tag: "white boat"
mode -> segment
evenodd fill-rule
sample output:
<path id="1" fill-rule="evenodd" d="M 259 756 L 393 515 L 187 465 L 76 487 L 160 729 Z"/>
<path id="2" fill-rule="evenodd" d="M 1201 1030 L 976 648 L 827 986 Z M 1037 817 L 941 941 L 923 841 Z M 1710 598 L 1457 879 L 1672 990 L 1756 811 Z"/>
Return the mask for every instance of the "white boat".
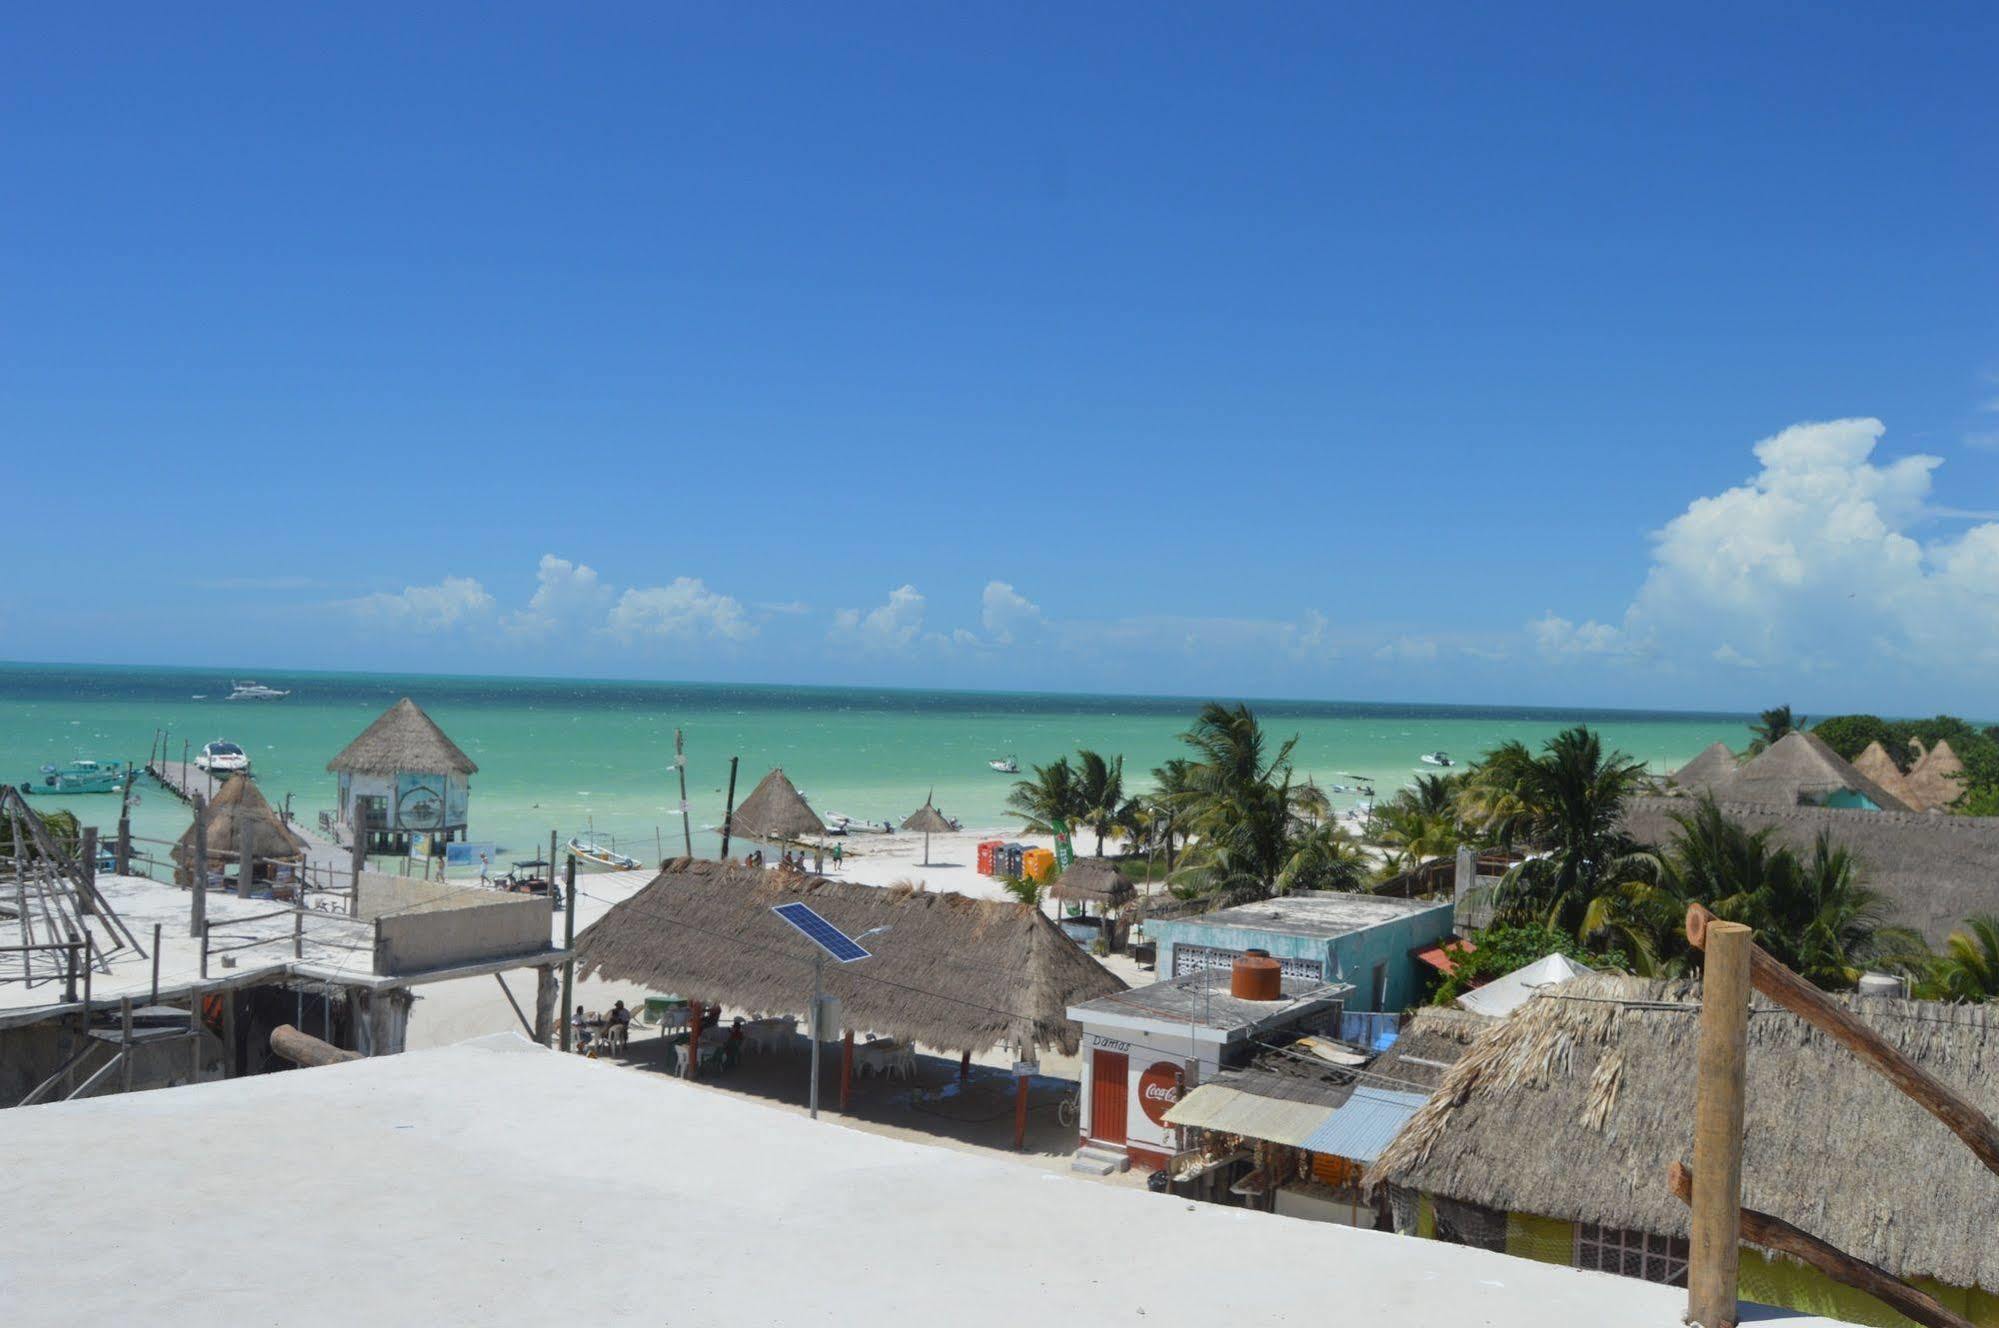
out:
<path id="1" fill-rule="evenodd" d="M 851 822 L 851 818 L 841 814 L 834 813 L 827 815 L 824 819 L 827 835 L 847 835 Z"/>
<path id="2" fill-rule="evenodd" d="M 241 747 L 231 742 L 218 740 L 205 744 L 195 759 L 196 768 L 215 774 L 232 774 L 246 772 L 250 769 L 250 759 Z"/>
<path id="3" fill-rule="evenodd" d="M 245 700 L 273 700 L 282 699 L 290 695 L 290 691 L 274 689 L 254 681 L 232 681 L 232 691 L 225 699 L 232 701 Z"/>
<path id="4" fill-rule="evenodd" d="M 639 868 L 640 864 L 637 860 L 603 847 L 592 840 L 584 840 L 573 837 L 568 842 L 568 849 L 579 861 L 610 870 L 631 870 Z"/>
<path id="5" fill-rule="evenodd" d="M 1424 764 L 1442 767 L 1451 767 L 1456 764 L 1444 751 L 1436 751 L 1424 754 L 1419 758 Z"/>
<path id="6" fill-rule="evenodd" d="M 996 758 L 989 760 L 988 764 L 990 769 L 995 772 L 1005 774 L 1015 774 L 1019 772 L 1018 760 L 1012 756 L 1004 758 Z"/>

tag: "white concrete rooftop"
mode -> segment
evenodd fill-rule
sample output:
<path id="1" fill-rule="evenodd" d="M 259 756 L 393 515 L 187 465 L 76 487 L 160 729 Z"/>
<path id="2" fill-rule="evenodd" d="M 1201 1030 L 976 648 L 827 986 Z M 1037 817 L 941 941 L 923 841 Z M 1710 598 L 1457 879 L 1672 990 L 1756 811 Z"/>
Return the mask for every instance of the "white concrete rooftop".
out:
<path id="1" fill-rule="evenodd" d="M 819 1123 L 688 1084 L 562 1055 L 505 1035 L 424 1053 L 7 1112 L 9 1201 L 0 1220 L 0 1299 L 13 1323 L 479 1325 L 483 1324 L 873 1325 L 906 1319 L 966 1325 L 1440 1323 L 1521 1328 L 1558 1324 L 1680 1328 L 1684 1291 L 1449 1245 L 1207 1205 Z M 1754 1321 L 1800 1328 L 1826 1321 L 1785 1313 Z"/>
<path id="2" fill-rule="evenodd" d="M 1412 900 L 1344 892 L 1305 892 L 1239 905 L 1206 914 L 1147 923 L 1149 933 L 1163 934 L 1172 927 L 1209 928 L 1228 927 L 1282 934 L 1332 938 L 1427 911 L 1452 908 L 1451 901 Z"/>

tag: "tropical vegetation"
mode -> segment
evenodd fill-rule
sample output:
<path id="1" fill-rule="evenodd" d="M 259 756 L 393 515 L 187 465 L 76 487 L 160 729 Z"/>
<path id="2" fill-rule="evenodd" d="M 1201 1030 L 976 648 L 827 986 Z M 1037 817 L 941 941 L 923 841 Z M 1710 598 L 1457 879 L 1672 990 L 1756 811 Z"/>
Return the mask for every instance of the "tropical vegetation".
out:
<path id="1" fill-rule="evenodd" d="M 1938 715 L 1927 719 L 1890 721 L 1871 714 L 1844 714 L 1822 719 L 1811 730 L 1846 760 L 1855 760 L 1871 743 L 1878 742 L 1905 774 L 1914 763 L 1918 742 L 1926 749 L 1946 740 L 1965 766 L 1962 782 L 1965 792 L 1948 810 L 1960 815 L 1999 815 L 1999 726 L 1981 727 L 1953 715 Z"/>
<path id="2" fill-rule="evenodd" d="M 1447 1006 L 1465 991 L 1515 971 L 1552 954 L 1560 954 L 1588 967 L 1624 968 L 1623 956 L 1614 952 L 1607 954 L 1589 950 L 1572 935 L 1539 923 L 1489 927 L 1480 933 L 1474 945 L 1449 951 L 1453 970 L 1443 975 L 1431 994 L 1434 1003 Z"/>

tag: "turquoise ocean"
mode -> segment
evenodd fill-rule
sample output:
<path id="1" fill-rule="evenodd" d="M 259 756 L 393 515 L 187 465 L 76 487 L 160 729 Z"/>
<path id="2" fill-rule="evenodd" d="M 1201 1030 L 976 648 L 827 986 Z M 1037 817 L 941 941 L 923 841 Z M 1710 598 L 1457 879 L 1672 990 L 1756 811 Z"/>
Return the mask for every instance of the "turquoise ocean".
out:
<path id="1" fill-rule="evenodd" d="M 292 693 L 280 702 L 227 702 L 228 670 L 0 664 L 0 782 L 25 783 L 42 767 L 86 756 L 143 762 L 156 734 L 165 732 L 172 756 L 219 738 L 239 742 L 251 756 L 260 788 L 309 824 L 335 801 L 326 762 L 400 695 L 414 698 L 480 766 L 472 780 L 470 837 L 525 858 L 550 835 L 594 834 L 641 858 L 677 852 L 682 833 L 672 745 L 676 727 L 685 734 L 694 849 L 713 854 L 731 756 L 740 757 L 739 799 L 773 766 L 782 766 L 819 812 L 898 822 L 930 796 L 968 828 L 1008 825 L 1003 805 L 1012 780 L 987 768 L 992 758 L 1014 756 L 1024 770 L 1085 746 L 1124 757 L 1129 782 L 1184 749 L 1178 741 L 1201 699 L 336 673 L 256 674 L 257 681 Z M 1251 699 L 1273 738 L 1298 737 L 1295 765 L 1323 785 L 1353 785 L 1364 775 L 1382 797 L 1423 771 L 1420 754 L 1441 749 L 1463 762 L 1507 738 L 1534 744 L 1579 721 L 1599 728 L 1611 744 L 1665 772 L 1716 740 L 1744 746 L 1749 717 L 1740 715 Z M 186 809 L 142 777 L 134 833 L 172 839 L 188 824 Z M 108 831 L 117 821 L 115 794 L 36 798 L 38 805 L 65 807 Z"/>

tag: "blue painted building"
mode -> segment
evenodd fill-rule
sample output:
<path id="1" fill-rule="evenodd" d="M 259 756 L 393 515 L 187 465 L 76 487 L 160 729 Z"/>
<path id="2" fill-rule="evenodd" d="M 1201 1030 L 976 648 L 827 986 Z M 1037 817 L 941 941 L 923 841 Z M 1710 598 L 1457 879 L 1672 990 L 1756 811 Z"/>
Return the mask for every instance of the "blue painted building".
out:
<path id="1" fill-rule="evenodd" d="M 1206 969 L 1226 969 L 1246 950 L 1262 950 L 1278 961 L 1285 977 L 1352 984 L 1345 1008 L 1351 1011 L 1400 1011 L 1422 1000 L 1425 976 L 1413 953 L 1453 933 L 1453 905 L 1349 893 L 1307 892 L 1234 907 L 1199 916 L 1147 922 L 1145 935 L 1159 945 L 1159 973 L 1175 977 Z"/>

